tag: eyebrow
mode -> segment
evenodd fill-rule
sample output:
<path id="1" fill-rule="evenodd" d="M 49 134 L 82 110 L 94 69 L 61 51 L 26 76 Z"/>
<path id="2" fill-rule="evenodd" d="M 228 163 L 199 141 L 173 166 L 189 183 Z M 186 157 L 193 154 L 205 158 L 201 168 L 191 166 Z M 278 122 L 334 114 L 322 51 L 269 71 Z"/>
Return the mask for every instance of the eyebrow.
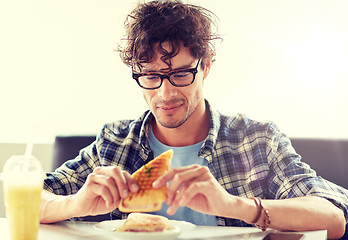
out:
<path id="1" fill-rule="evenodd" d="M 176 71 L 185 70 L 193 68 L 192 65 L 195 59 L 192 62 L 181 66 L 177 68 L 171 69 L 168 68 L 164 69 L 156 70 L 146 69 L 142 69 L 142 72 L 147 73 L 148 73 L 165 72 L 166 72 L 166 71 L 166 70 L 170 70 L 171 71 L 167 71 L 169 73 L 172 72 Z"/>

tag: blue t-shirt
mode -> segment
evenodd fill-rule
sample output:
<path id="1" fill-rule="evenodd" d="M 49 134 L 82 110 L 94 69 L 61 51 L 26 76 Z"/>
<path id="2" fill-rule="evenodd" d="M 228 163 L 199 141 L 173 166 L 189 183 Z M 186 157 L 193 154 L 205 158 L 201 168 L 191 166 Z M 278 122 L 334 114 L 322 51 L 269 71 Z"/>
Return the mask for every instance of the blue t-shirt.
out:
<path id="1" fill-rule="evenodd" d="M 164 144 L 157 140 L 153 133 L 152 129 L 150 126 L 149 135 L 149 143 L 150 147 L 153 151 L 155 156 L 157 156 L 166 151 L 170 149 L 174 150 L 171 168 L 175 168 L 189 165 L 196 164 L 207 166 L 207 160 L 198 156 L 198 153 L 201 147 L 203 142 L 198 143 L 190 146 L 184 147 L 174 147 L 168 146 Z M 188 221 L 197 225 L 205 225 L 216 226 L 217 224 L 215 216 L 205 214 L 197 212 L 187 207 L 179 207 L 176 213 L 172 216 L 167 214 L 168 205 L 164 202 L 160 211 L 158 211 L 153 213 L 164 216 L 172 220 Z"/>

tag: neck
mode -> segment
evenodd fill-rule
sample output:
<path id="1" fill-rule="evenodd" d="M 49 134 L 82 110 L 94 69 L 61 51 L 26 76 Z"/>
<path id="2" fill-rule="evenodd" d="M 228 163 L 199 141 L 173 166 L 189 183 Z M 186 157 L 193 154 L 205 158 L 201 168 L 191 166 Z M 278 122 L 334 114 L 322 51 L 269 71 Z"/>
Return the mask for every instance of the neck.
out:
<path id="1" fill-rule="evenodd" d="M 185 123 L 180 126 L 176 128 L 168 128 L 161 126 L 155 119 L 152 126 L 154 134 L 159 141 L 166 145 L 174 147 L 179 147 L 188 146 L 204 141 L 208 134 L 209 128 L 210 115 L 206 108 L 205 104 L 203 104 L 203 111 L 196 111 L 202 114 L 194 113 L 195 116 L 191 116 Z"/>

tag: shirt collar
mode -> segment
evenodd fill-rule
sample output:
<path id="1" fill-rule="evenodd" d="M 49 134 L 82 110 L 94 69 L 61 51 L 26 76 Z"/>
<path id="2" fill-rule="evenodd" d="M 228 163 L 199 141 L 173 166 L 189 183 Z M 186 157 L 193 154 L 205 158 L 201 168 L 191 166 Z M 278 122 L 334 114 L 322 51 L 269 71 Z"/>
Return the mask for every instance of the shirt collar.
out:
<path id="1" fill-rule="evenodd" d="M 199 155 L 199 156 L 204 157 L 206 157 L 212 153 L 217 141 L 218 133 L 220 129 L 220 116 L 219 112 L 212 107 L 206 99 L 206 108 L 208 111 L 210 115 L 209 129 L 208 134 L 200 150 Z"/>
<path id="2" fill-rule="evenodd" d="M 141 119 L 143 123 L 142 123 L 140 131 L 139 139 L 139 143 L 145 151 L 151 151 L 149 145 L 148 139 L 149 133 L 149 128 L 151 123 L 154 118 L 154 117 L 151 111 L 149 110 L 142 115 Z"/>

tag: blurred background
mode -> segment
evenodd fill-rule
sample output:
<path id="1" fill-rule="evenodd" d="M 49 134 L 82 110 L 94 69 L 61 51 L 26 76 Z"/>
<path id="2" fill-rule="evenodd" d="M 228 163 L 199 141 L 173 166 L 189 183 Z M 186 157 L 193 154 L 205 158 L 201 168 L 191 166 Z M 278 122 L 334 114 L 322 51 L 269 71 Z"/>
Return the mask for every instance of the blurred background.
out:
<path id="1" fill-rule="evenodd" d="M 0 142 L 24 142 L 30 140 L 43 143 L 52 142 L 56 134 L 97 133 L 105 122 L 123 118 L 136 118 L 147 108 L 140 90 L 130 75 L 130 69 L 123 65 L 115 49 L 123 35 L 123 22 L 127 14 L 134 6 L 137 1 L 103 0 L 0 0 L 1 37 L 0 42 L 1 58 L 0 67 L 1 92 L 0 97 L 1 111 Z M 264 121 L 272 120 L 289 136 L 348 138 L 347 90 L 348 85 L 348 2 L 344 0 L 299 0 L 289 1 L 267 0 L 215 0 L 187 1 L 200 4 L 216 13 L 220 20 L 219 32 L 224 41 L 216 43 L 217 51 L 216 61 L 205 84 L 206 97 L 221 111 L 227 114 L 246 113 L 249 117 Z"/>
<path id="2" fill-rule="evenodd" d="M 42 162 L 45 168 L 50 169 L 52 154 L 52 144 L 56 135 L 97 134 L 104 123 L 126 118 L 136 118 L 147 108 L 140 89 L 131 77 L 131 72 L 121 61 L 115 50 L 124 33 L 123 24 L 125 18 L 137 1 L 106 0 L 0 0 L 0 112 L 0 167 L 12 154 L 23 154 L 26 142 L 35 142 L 34 153 Z M 348 0 L 294 0 L 290 1 L 268 0 L 192 0 L 184 2 L 198 4 L 211 10 L 219 17 L 219 32 L 224 41 L 216 43 L 217 53 L 216 60 L 205 83 L 205 96 L 217 109 L 226 114 L 243 113 L 256 120 L 275 122 L 286 135 L 293 137 L 348 139 L 348 133 L 348 66 Z"/>

